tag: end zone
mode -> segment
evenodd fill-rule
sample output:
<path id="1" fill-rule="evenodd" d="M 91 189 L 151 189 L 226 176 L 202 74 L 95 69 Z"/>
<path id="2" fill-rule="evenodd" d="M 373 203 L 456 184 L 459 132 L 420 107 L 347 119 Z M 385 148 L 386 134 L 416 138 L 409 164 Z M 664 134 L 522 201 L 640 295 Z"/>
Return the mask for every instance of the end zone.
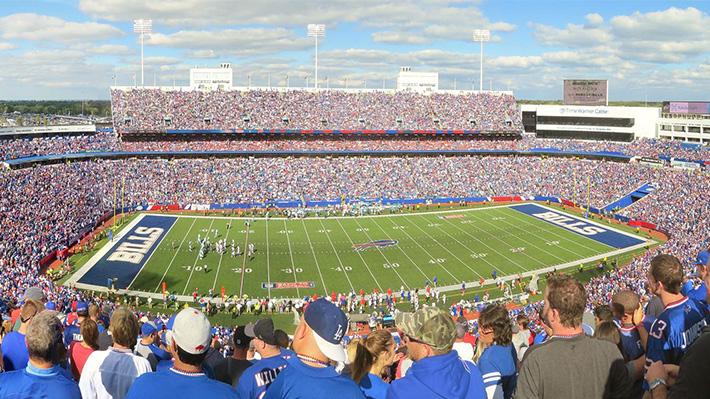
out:
<path id="1" fill-rule="evenodd" d="M 115 289 L 127 289 L 140 271 L 150 258 L 159 244 L 178 219 L 176 216 L 141 214 L 136 219 L 117 235 L 116 239 L 105 246 L 85 265 L 67 281 L 81 288 L 94 289 L 98 287 L 106 288 L 108 278 L 119 278 L 115 283 Z"/>
<path id="2" fill-rule="evenodd" d="M 629 233 L 623 232 L 585 218 L 579 217 L 562 212 L 537 204 L 523 204 L 519 205 L 512 205 L 510 208 L 527 215 L 565 229 L 569 231 L 596 241 L 616 249 L 620 249 L 627 248 L 646 243 L 646 240 Z"/>

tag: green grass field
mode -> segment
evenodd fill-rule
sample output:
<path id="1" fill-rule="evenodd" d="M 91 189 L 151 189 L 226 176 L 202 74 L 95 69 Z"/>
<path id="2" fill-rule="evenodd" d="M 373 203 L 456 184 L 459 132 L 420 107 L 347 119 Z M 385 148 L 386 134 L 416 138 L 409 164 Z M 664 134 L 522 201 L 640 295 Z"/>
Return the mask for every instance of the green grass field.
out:
<path id="1" fill-rule="evenodd" d="M 448 213 L 419 213 L 357 218 L 256 219 L 251 225 L 248 240 L 257 248 L 254 257 L 247 260 L 244 269 L 244 292 L 252 296 L 292 297 L 363 289 L 370 293 L 374 287 L 381 291 L 391 288 L 397 292 L 401 285 L 408 289 L 423 288 L 427 280 L 438 279 L 438 285 L 459 289 L 463 280 L 470 286 L 481 278 L 490 279 L 492 270 L 497 269 L 500 276 L 513 275 L 569 263 L 578 264 L 581 259 L 605 255 L 617 249 L 505 207 L 486 207 L 456 210 Z M 204 294 L 212 287 L 217 295 L 223 285 L 228 294 L 239 293 L 244 257 L 231 257 L 232 240 L 244 250 L 246 232 L 245 219 L 208 217 L 180 216 L 129 288 L 135 291 L 160 292 L 164 280 L 169 291 L 182 295 L 190 295 L 196 286 Z M 216 229 L 219 239 L 226 238 L 229 244 L 223 256 L 212 250 L 203 260 L 198 257 L 197 236 L 208 234 L 213 243 Z M 262 283 L 314 282 L 314 288 L 264 289 Z M 382 248 L 376 246 L 357 252 L 352 246 L 379 240 L 396 240 L 399 244 Z M 439 219 L 443 215 L 463 215 L 459 218 Z M 187 246 L 190 240 L 194 246 L 191 252 Z M 233 227 L 227 231 L 227 223 L 231 220 Z"/>

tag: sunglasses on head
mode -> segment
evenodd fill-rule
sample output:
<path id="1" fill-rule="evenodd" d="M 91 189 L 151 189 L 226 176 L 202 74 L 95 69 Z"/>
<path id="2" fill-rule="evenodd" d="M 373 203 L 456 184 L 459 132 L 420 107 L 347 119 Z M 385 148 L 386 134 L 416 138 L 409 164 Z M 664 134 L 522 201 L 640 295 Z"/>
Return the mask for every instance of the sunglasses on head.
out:
<path id="1" fill-rule="evenodd" d="M 407 334 L 404 334 L 405 343 L 413 342 L 415 343 L 424 344 L 428 345 L 428 344 L 418 339 L 414 338 Z"/>

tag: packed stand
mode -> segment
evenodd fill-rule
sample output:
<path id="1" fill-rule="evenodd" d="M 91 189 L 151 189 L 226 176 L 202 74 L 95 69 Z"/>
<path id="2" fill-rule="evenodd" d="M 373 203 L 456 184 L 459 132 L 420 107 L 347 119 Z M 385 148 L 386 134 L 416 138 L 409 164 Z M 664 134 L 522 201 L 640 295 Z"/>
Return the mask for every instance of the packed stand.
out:
<path id="1" fill-rule="evenodd" d="M 98 131 L 94 134 L 86 135 L 57 136 L 34 138 L 6 139 L 0 139 L 0 160 L 7 160 L 21 158 L 59 154 L 70 154 L 86 152 L 115 152 L 121 149 L 120 144 L 114 133 Z"/>
<path id="2" fill-rule="evenodd" d="M 178 136 L 170 137 L 134 137 L 122 135 L 123 148 L 127 151 L 190 151 L 194 152 L 207 151 L 319 151 L 328 152 L 351 151 L 482 151 L 490 150 L 521 151 L 553 149 L 568 152 L 612 152 L 624 155 L 656 158 L 661 156 L 700 161 L 710 161 L 710 152 L 704 146 L 696 149 L 683 147 L 680 141 L 647 139 L 639 138 L 630 143 L 603 141 L 541 139 L 526 137 L 517 140 L 507 139 L 491 139 L 474 136 L 423 136 L 419 137 L 403 136 L 334 136 L 324 137 L 315 135 L 294 137 L 286 136 L 240 136 L 233 135 L 227 138 L 223 136 L 201 137 Z"/>
<path id="3" fill-rule="evenodd" d="M 332 90 L 315 93 L 299 90 L 282 92 L 273 90 L 227 91 L 173 91 L 154 89 L 136 89 L 122 90 L 116 89 L 111 92 L 114 126 L 119 133 L 142 132 L 163 132 L 170 129 L 186 130 L 263 129 L 335 130 L 469 130 L 503 132 L 523 132 L 520 114 L 513 96 L 505 94 L 479 93 L 462 95 L 436 94 L 427 95 L 404 92 L 390 93 L 382 92 L 354 93 Z"/>

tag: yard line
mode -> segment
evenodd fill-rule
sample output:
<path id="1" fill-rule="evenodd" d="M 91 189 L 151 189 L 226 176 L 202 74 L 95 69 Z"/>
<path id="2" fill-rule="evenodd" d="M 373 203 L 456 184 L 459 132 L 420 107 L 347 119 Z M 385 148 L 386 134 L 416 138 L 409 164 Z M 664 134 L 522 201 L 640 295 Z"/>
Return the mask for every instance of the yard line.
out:
<path id="1" fill-rule="evenodd" d="M 197 263 L 199 259 L 199 251 L 198 249 L 198 253 L 195 259 L 195 261 L 190 271 L 190 274 L 187 281 L 186 282 L 182 295 L 185 295 L 188 286 L 195 269 Z M 214 222 L 214 219 L 212 219 L 210 225 L 207 230 L 206 235 L 208 235 Z"/>
<path id="2" fill-rule="evenodd" d="M 301 219 L 301 221 L 307 237 L 316 266 L 322 282 L 324 290 L 324 292 L 326 296 L 328 295 L 328 291 L 320 269 L 318 261 L 309 235 L 308 230 L 303 219 Z"/>
<path id="3" fill-rule="evenodd" d="M 566 260 L 539 247 L 532 244 L 532 243 L 521 236 L 516 235 L 516 237 L 528 245 L 542 251 L 555 258 L 556 258 L 564 263 Z M 474 215 L 473 217 L 478 219 L 484 223 L 490 226 L 495 226 L 494 224 Z M 537 260 L 536 258 L 530 255 L 523 251 L 522 253 L 532 259 Z M 493 236 L 500 241 L 505 242 L 497 237 Z"/>
<path id="4" fill-rule="evenodd" d="M 219 273 L 221 268 L 221 264 L 223 260 L 224 256 L 224 252 L 226 252 L 226 244 L 231 230 L 233 230 L 231 223 L 232 222 L 228 222 L 229 226 L 229 228 L 225 230 L 225 246 L 224 251 L 220 254 L 220 258 L 212 289 L 213 290 L 215 289 L 217 281 L 219 277 Z"/>
<path id="5" fill-rule="evenodd" d="M 356 251 L 362 262 L 365 267 L 368 271 L 379 288 L 380 292 L 382 292 L 382 287 L 380 283 L 375 276 L 365 261 L 360 251 Z M 354 242 L 342 224 L 339 219 L 336 219 L 339 225 L 347 237 L 350 242 L 350 245 L 355 245 Z M 395 272 L 398 276 L 404 285 L 407 286 L 407 284 L 395 270 Z M 382 255 L 386 260 L 389 264 L 389 262 L 380 249 L 378 249 Z"/>
<path id="6" fill-rule="evenodd" d="M 268 224 L 269 220 L 267 217 L 265 221 L 266 235 L 266 252 L 267 274 L 267 289 L 268 297 L 271 298 L 270 277 L 270 260 L 269 245 Z"/>
<path id="7" fill-rule="evenodd" d="M 583 247 L 591 251 L 598 252 L 596 249 L 592 248 L 580 243 L 578 243 L 571 239 L 558 233 L 556 233 L 560 227 L 552 225 L 550 225 L 550 230 L 543 230 L 564 240 L 574 244 L 578 246 Z M 529 226 L 533 226 L 535 225 L 523 218 L 516 217 L 515 214 L 520 213 L 511 208 L 515 213 L 512 217 L 517 220 L 522 222 Z M 563 249 L 573 254 L 577 254 L 573 251 L 568 249 L 564 246 L 559 246 Z M 522 214 L 519 215 L 522 216 Z"/>
<path id="8" fill-rule="evenodd" d="M 406 229 L 400 229 L 401 232 L 407 235 L 408 238 L 416 244 L 419 248 L 425 252 L 430 259 L 435 259 L 435 257 L 430 254 L 419 242 L 419 241 L 413 238 L 410 234 L 406 232 Z M 416 264 L 412 258 L 401 248 L 400 249 L 403 253 L 425 276 L 427 280 L 431 280 Z M 450 271 L 442 266 L 443 265 L 438 264 L 440 268 L 450 275 L 454 281 L 459 281 L 459 279 L 453 275 Z M 383 228 L 373 219 L 374 224 L 381 229 L 383 233 L 387 234 Z M 397 226 L 392 219 L 388 220 L 393 223 L 393 226 Z"/>
<path id="9" fill-rule="evenodd" d="M 289 254 L 291 261 L 292 266 L 292 270 L 294 277 L 294 282 L 296 283 L 298 282 L 296 274 L 296 267 L 294 262 L 292 249 L 290 240 L 290 236 L 288 231 L 288 227 L 286 223 L 286 219 L 284 219 L 284 230 L 287 237 L 287 239 L 289 250 Z M 297 297 L 301 298 L 300 297 L 300 292 L 297 286 L 296 285 Z"/>
<path id="10" fill-rule="evenodd" d="M 345 266 L 342 261 L 329 235 L 328 231 L 325 227 L 322 220 L 323 219 L 319 220 L 320 224 L 326 235 L 334 252 L 342 270 L 352 290 L 354 291 L 355 289 L 346 270 L 345 271 Z"/>
<path id="11" fill-rule="evenodd" d="M 504 254 L 498 251 L 494 248 L 487 244 L 485 242 L 469 232 L 463 229 L 454 223 L 454 221 L 459 219 L 442 219 L 445 221 L 451 226 L 457 229 L 472 238 L 477 242 L 486 247 L 491 251 L 499 255 L 510 262 L 518 266 L 521 270 L 527 271 L 527 269 L 514 260 L 508 257 Z M 537 261 L 542 265 L 544 266 L 544 263 Z"/>
<path id="12" fill-rule="evenodd" d="M 394 263 L 389 260 L 389 259 L 384 253 L 380 247 L 376 248 L 384 258 L 386 262 L 390 265 L 390 269 L 395 272 L 400 279 L 409 290 L 409 286 L 401 276 L 395 267 L 391 267 Z M 418 267 L 414 262 L 399 245 L 396 245 L 397 248 L 404 253 L 404 254 L 412 263 L 422 274 L 426 279 L 430 279 L 426 275 L 423 270 Z M 370 241 L 374 241 L 364 228 L 363 231 L 367 236 Z M 360 228 L 362 228 L 362 226 L 356 218 L 355 221 Z"/>
<path id="13" fill-rule="evenodd" d="M 180 251 L 181 248 L 192 229 L 197 219 L 193 219 L 193 221 L 190 227 L 187 231 L 181 243 L 170 262 L 163 275 L 156 286 L 155 290 L 157 291 L 161 284 L 164 280 L 168 272 L 177 256 Z M 178 219 L 175 223 L 176 225 L 179 220 L 179 219 Z M 167 238 L 167 233 L 166 236 Z"/>
<path id="14" fill-rule="evenodd" d="M 459 258 L 456 254 L 451 251 L 444 245 L 436 239 L 423 229 L 416 223 L 411 223 L 429 237 L 433 241 L 435 242 L 454 257 L 472 272 L 480 278 L 484 277 L 477 272 L 465 262 Z M 474 252 L 470 248 L 447 232 L 440 228 L 441 227 L 435 226 L 445 234 L 472 253 Z M 483 258 L 485 262 L 492 266 L 492 263 Z M 422 215 L 418 215 L 425 221 L 428 221 Z"/>

